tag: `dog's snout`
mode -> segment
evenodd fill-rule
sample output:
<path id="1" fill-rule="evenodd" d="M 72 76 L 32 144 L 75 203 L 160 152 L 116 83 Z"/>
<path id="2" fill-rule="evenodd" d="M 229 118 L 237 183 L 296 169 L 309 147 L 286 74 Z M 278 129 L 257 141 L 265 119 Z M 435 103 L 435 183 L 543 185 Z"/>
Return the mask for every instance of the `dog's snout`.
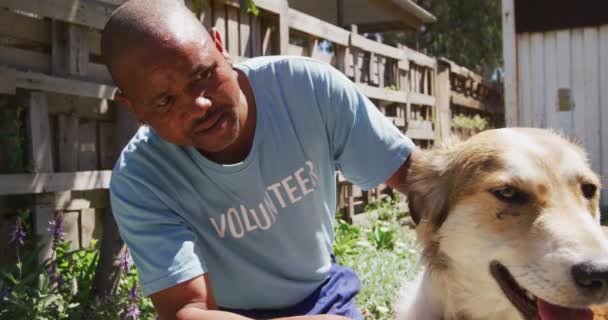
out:
<path id="1" fill-rule="evenodd" d="M 571 270 L 572 275 L 577 286 L 586 294 L 604 296 L 608 288 L 608 263 L 602 263 L 587 262 L 575 265 L 574 265 Z"/>

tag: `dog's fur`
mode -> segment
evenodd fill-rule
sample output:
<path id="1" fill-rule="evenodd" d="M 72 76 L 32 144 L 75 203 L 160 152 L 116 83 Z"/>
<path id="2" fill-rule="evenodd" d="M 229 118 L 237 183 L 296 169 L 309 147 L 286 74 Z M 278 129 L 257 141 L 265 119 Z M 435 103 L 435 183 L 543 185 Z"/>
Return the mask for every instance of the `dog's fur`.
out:
<path id="1" fill-rule="evenodd" d="M 575 143 L 547 130 L 516 128 L 485 131 L 465 141 L 451 142 L 424 152 L 411 166 L 408 178 L 410 211 L 417 224 L 417 233 L 425 269 L 415 282 L 405 286 L 397 306 L 397 320 L 504 319 L 524 319 L 505 295 L 488 269 L 492 261 L 498 261 L 507 268 L 521 287 L 550 303 L 570 307 L 579 307 L 605 303 L 608 293 L 583 294 L 572 279 L 571 269 L 574 264 L 591 261 L 608 264 L 608 241 L 599 225 L 599 177 L 591 170 L 584 150 Z M 495 193 L 507 186 L 525 196 L 521 202 L 505 201 Z M 591 184 L 598 187 L 591 197 L 584 197 L 581 184 Z"/>

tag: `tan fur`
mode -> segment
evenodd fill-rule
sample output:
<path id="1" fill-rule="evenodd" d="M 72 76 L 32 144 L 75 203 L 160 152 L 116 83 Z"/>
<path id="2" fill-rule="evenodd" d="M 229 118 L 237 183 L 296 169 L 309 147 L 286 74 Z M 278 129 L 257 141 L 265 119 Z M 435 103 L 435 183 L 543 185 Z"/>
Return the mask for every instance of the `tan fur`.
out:
<path id="1" fill-rule="evenodd" d="M 453 141 L 424 152 L 420 158 L 412 163 L 408 178 L 410 192 L 408 196 L 411 214 L 417 223 L 417 236 L 423 252 L 422 258 L 426 269 L 415 284 L 408 284 L 398 305 L 398 319 L 508 319 L 521 319 L 520 315 L 503 293 L 488 271 L 490 260 L 497 259 L 507 267 L 519 283 L 529 291 L 555 304 L 577 306 L 605 303 L 605 299 L 583 298 L 577 294 L 571 279 L 566 279 L 571 265 L 585 260 L 608 256 L 608 241 L 599 225 L 599 191 L 593 199 L 585 199 L 580 189 L 583 182 L 599 185 L 599 178 L 591 170 L 583 149 L 575 143 L 547 130 L 519 128 L 485 131 L 465 141 Z M 530 197 L 523 205 L 509 204 L 499 200 L 491 191 L 507 185 L 516 188 Z M 552 257 L 545 254 L 551 250 L 556 252 Z"/>

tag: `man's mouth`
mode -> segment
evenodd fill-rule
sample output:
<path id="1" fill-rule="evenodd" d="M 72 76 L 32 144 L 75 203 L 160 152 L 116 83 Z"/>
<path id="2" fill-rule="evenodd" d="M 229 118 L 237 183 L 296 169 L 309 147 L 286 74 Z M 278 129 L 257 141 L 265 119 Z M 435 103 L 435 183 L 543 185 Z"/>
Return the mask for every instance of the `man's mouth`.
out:
<path id="1" fill-rule="evenodd" d="M 593 312 L 589 309 L 582 309 L 559 306 L 546 301 L 534 295 L 519 285 L 506 267 L 497 261 L 490 262 L 490 272 L 499 285 L 505 295 L 514 306 L 520 313 L 525 320 L 593 320 Z"/>
<path id="2" fill-rule="evenodd" d="M 207 132 L 214 128 L 218 124 L 226 117 L 227 117 L 227 113 L 223 111 L 218 110 L 198 121 L 194 126 L 194 132 L 198 134 Z"/>

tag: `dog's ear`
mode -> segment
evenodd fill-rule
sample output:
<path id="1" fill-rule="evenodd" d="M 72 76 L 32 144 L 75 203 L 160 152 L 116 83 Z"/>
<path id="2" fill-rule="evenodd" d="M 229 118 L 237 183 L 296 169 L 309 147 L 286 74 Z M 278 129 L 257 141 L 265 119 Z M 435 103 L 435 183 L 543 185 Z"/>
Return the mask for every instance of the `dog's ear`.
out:
<path id="1" fill-rule="evenodd" d="M 441 150 L 436 150 L 432 151 L 423 151 L 420 156 L 412 163 L 408 173 L 408 207 L 413 221 L 417 226 L 422 222 L 430 223 L 438 228 L 445 221 L 447 213 L 447 206 L 450 186 L 449 171 L 449 157 Z"/>

